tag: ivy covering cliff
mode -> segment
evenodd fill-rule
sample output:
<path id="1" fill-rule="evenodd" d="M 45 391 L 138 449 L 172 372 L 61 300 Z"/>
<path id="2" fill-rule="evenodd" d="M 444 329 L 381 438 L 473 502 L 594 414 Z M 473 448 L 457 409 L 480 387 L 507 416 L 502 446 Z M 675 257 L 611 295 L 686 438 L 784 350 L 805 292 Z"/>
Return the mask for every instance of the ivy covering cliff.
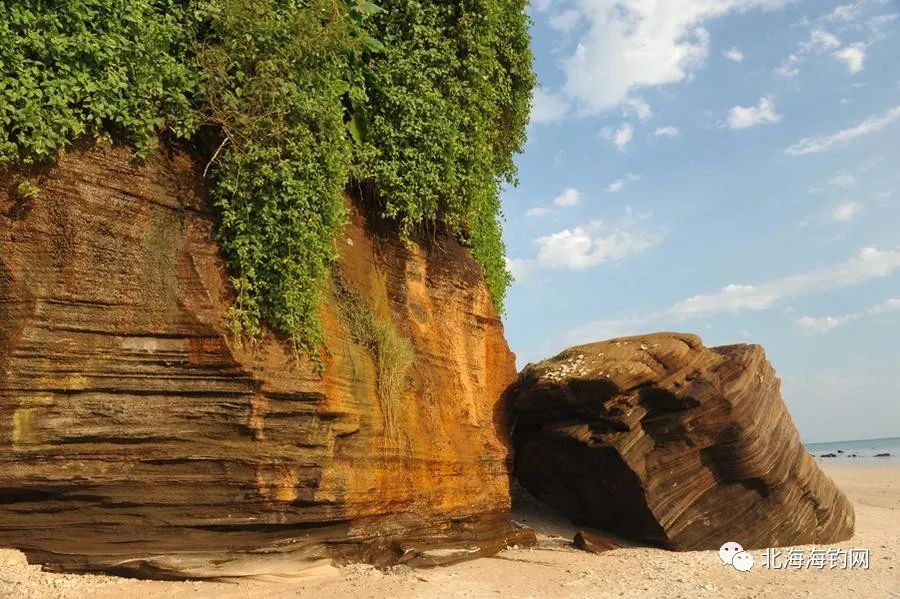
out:
<path id="1" fill-rule="evenodd" d="M 336 0 L 13 0 L 0 4 L 0 166 L 17 167 L 48 161 L 79 138 L 104 137 L 131 145 L 138 159 L 153 151 L 160 137 L 200 141 L 208 150 L 210 189 L 220 215 L 219 240 L 230 265 L 237 298 L 232 319 L 238 331 L 256 337 L 266 325 L 286 336 L 298 351 L 316 354 L 322 342 L 319 308 L 336 253 L 336 239 L 347 221 L 341 195 L 351 182 L 367 182 L 375 194 L 367 199 L 409 239 L 441 222 L 470 247 L 482 268 L 498 311 L 511 278 L 504 264 L 499 195 L 501 184 L 515 182 L 514 154 L 523 148 L 533 81 L 525 0 L 456 0 L 443 2 Z"/>

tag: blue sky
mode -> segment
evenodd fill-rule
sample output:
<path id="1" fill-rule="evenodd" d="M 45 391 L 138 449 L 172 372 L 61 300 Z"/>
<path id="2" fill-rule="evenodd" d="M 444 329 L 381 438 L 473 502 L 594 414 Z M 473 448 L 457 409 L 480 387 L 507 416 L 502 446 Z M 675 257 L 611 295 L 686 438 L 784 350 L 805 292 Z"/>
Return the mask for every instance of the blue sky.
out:
<path id="1" fill-rule="evenodd" d="M 509 291 L 505 319 L 507 336 L 521 367 L 574 344 L 621 335 L 664 330 L 696 332 L 708 345 L 747 342 L 762 344 L 783 381 L 783 395 L 805 442 L 900 436 L 900 148 L 900 3 L 894 0 L 822 1 L 754 0 L 536 0 L 531 8 L 536 69 L 540 80 L 526 152 L 518 158 L 521 185 L 504 191 L 505 235 L 510 263 L 517 280 Z"/>

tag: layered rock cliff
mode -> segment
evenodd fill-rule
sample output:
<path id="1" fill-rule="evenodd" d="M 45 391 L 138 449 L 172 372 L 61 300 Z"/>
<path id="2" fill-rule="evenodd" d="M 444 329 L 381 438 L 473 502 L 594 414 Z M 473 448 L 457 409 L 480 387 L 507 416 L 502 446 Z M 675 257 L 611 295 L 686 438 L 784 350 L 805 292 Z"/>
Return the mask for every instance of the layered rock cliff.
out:
<path id="1" fill-rule="evenodd" d="M 13 174 L 0 175 L 0 544 L 24 549 L 31 559 L 56 569 L 121 571 L 164 577 L 241 575 L 280 569 L 276 564 L 316 558 L 431 564 L 459 554 L 474 556 L 494 552 L 521 533 L 509 525 L 508 453 L 496 414 L 499 397 L 516 376 L 514 361 L 478 268 L 464 248 L 443 234 L 421 246 L 378 234 L 354 205 L 345 239 L 340 240 L 340 278 L 323 310 L 328 349 L 321 374 L 313 364 L 300 362 L 275 339 L 243 344 L 230 333 L 226 313 L 234 297 L 215 242 L 199 166 L 178 152 L 161 153 L 136 167 L 125 150 L 97 149 L 67 154 L 35 178 L 42 192 L 35 198 L 20 197 Z M 379 388 L 379 357 L 350 330 L 347 302 L 355 302 L 407 341 L 412 353 L 388 393 Z"/>
<path id="2" fill-rule="evenodd" d="M 516 417 L 513 438 L 519 482 L 536 496 L 557 507 L 577 522 L 615 531 L 625 537 L 678 550 L 718 548 L 727 541 L 737 541 L 747 548 L 835 542 L 851 537 L 854 527 L 854 508 L 803 447 L 780 395 L 780 382 L 760 346 L 744 345 L 706 348 L 696 335 L 662 333 L 577 346 L 524 370 L 507 398 Z"/>

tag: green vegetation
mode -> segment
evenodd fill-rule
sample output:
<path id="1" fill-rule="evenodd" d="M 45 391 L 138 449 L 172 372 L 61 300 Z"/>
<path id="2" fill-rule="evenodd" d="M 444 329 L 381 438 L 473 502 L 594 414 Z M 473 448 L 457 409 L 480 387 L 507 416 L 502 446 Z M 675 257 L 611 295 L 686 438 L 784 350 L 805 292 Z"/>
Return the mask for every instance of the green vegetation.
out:
<path id="1" fill-rule="evenodd" d="M 504 264 L 499 208 L 499 185 L 516 180 L 512 156 L 523 146 L 533 83 L 525 0 L 455 0 L 446 2 L 331 0 L 12 0 L 0 4 L 0 166 L 44 162 L 81 136 L 106 137 L 130 145 L 139 159 L 152 151 L 160 136 L 201 140 L 208 151 L 212 195 L 221 215 L 219 235 L 238 295 L 232 320 L 237 330 L 256 337 L 266 324 L 287 337 L 296 349 L 316 356 L 322 340 L 319 308 L 336 253 L 335 239 L 346 222 L 341 193 L 351 181 L 371 181 L 375 197 L 363 198 L 395 222 L 408 240 L 442 222 L 474 251 L 499 311 L 510 276 Z"/>
<path id="2" fill-rule="evenodd" d="M 20 200 L 29 200 L 35 198 L 40 193 L 40 189 L 33 183 L 26 179 L 22 179 L 18 184 L 16 188 L 16 197 Z"/>
<path id="3" fill-rule="evenodd" d="M 386 428 L 391 436 L 397 432 L 397 405 L 407 385 L 407 373 L 413 361 L 414 355 L 413 349 L 408 339 L 399 332 L 389 317 L 377 314 L 375 310 L 389 313 L 387 306 L 370 306 L 336 274 L 334 278 L 334 294 L 343 321 L 355 342 L 368 350 L 375 364 L 377 379 L 377 391 L 384 415 Z"/>
<path id="4" fill-rule="evenodd" d="M 185 8 L 175 1 L 157 0 L 10 0 L 0 3 L 0 160 L 0 165 L 16 161 L 27 164 L 55 157 L 57 152 L 85 133 L 94 135 L 113 134 L 133 146 L 140 157 L 147 154 L 156 143 L 157 131 L 172 130 L 176 135 L 189 136 L 196 130 L 197 120 L 192 99 L 198 94 L 198 82 L 188 50 L 192 27 Z"/>
<path id="5" fill-rule="evenodd" d="M 378 184 L 385 214 L 400 221 L 404 234 L 421 225 L 441 220 L 474 249 L 474 255 L 481 265 L 498 310 L 502 310 L 504 293 L 511 279 L 503 260 L 504 252 L 499 221 L 499 187 L 502 182 L 514 182 L 516 171 L 511 157 L 523 147 L 533 80 L 526 19 L 523 0 L 477 0 L 446 2 L 420 2 L 405 0 L 386 0 L 381 3 L 385 10 L 372 16 L 373 34 L 383 42 L 385 51 L 372 55 L 364 72 L 369 101 L 368 116 L 372 161 L 368 173 Z"/>
<path id="6" fill-rule="evenodd" d="M 250 0 L 224 0 L 210 4 L 208 29 L 198 53 L 209 112 L 203 121 L 217 124 L 225 132 L 213 196 L 221 212 L 220 240 L 234 270 L 233 283 L 239 295 L 232 323 L 253 337 L 261 333 L 263 322 L 288 335 L 296 349 L 316 355 L 321 336 L 318 308 L 330 266 L 336 255 L 334 239 L 346 222 L 341 196 L 352 165 L 352 148 L 343 119 L 348 58 L 355 55 L 357 43 L 351 36 L 351 22 L 343 16 L 333 0 L 311 0 L 301 9 L 299 3 Z"/>

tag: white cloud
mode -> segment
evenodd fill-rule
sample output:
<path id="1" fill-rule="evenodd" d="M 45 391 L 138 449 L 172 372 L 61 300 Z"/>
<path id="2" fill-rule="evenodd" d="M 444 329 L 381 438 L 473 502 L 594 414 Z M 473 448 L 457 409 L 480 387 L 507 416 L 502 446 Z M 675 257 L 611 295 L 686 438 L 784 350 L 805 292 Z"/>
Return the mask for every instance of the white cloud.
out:
<path id="1" fill-rule="evenodd" d="M 855 312 L 837 316 L 812 317 L 806 316 L 796 319 L 795 324 L 808 331 L 816 333 L 824 333 L 832 330 L 847 323 L 858 320 L 866 316 L 871 316 L 893 311 L 900 311 L 900 298 L 890 298 L 863 312 Z"/>
<path id="2" fill-rule="evenodd" d="M 763 124 L 770 124 L 779 122 L 782 118 L 776 111 L 772 97 L 765 97 L 760 99 L 759 103 L 755 106 L 734 106 L 729 112 L 727 124 L 730 129 L 744 129 Z"/>
<path id="3" fill-rule="evenodd" d="M 624 217 L 608 222 L 595 220 L 583 225 L 565 229 L 536 239 L 537 253 L 534 258 L 520 259 L 507 259 L 507 266 L 520 282 L 534 278 L 535 273 L 542 269 L 547 270 L 554 269 L 583 270 L 605 263 L 622 260 L 632 255 L 650 250 L 663 242 L 665 236 L 662 230 L 643 227 L 639 223 L 649 218 L 651 214 L 633 215 L 630 208 L 626 208 Z"/>
<path id="4" fill-rule="evenodd" d="M 531 121 L 534 123 L 550 123 L 557 122 L 563 119 L 569 111 L 570 107 L 568 103 L 563 97 L 546 91 L 542 88 L 537 87 L 533 90 Z"/>
<path id="5" fill-rule="evenodd" d="M 563 59 L 562 66 L 566 79 L 562 90 L 577 106 L 577 113 L 581 115 L 596 114 L 618 106 L 636 90 L 685 81 L 704 64 L 709 53 L 709 35 L 704 23 L 727 15 L 755 9 L 777 9 L 791 0 L 673 0 L 666 2 L 648 2 L 644 0 L 574 0 L 570 6 L 579 12 L 585 26 L 570 55 Z"/>
<path id="6" fill-rule="evenodd" d="M 600 136 L 613 142 L 620 151 L 624 151 L 625 147 L 633 140 L 633 127 L 628 123 L 624 123 L 620 128 L 614 131 L 608 128 L 604 128 L 600 133 Z"/>
<path id="7" fill-rule="evenodd" d="M 832 50 L 836 50 L 841 47 L 841 41 L 839 37 L 822 29 L 813 27 L 809 33 L 809 39 L 798 44 L 798 48 L 796 52 L 792 52 L 779 67 L 774 70 L 774 73 L 780 77 L 788 78 L 795 77 L 800 73 L 800 66 L 810 55 L 819 54 Z"/>
<path id="8" fill-rule="evenodd" d="M 729 60 L 739 63 L 744 60 L 744 54 L 737 47 L 733 47 L 723 52 L 723 56 Z"/>
<path id="9" fill-rule="evenodd" d="M 719 292 L 711 295 L 699 295 L 679 302 L 667 311 L 668 315 L 683 318 L 702 314 L 706 315 L 726 312 L 755 311 L 769 308 L 782 299 L 789 297 L 798 297 L 842 287 L 855 285 L 870 279 L 887 276 L 900 268 L 900 251 L 889 250 L 883 251 L 871 247 L 862 249 L 857 256 L 842 263 L 807 273 L 795 275 L 757 286 L 749 285 L 728 285 Z"/>
<path id="10" fill-rule="evenodd" d="M 900 19 L 900 14 L 896 13 L 885 14 L 874 17 L 868 21 L 867 25 L 876 35 L 876 37 L 880 37 L 883 33 L 881 29 L 882 26 L 893 22 Z"/>
<path id="11" fill-rule="evenodd" d="M 851 22 L 860 20 L 862 16 L 873 9 L 878 9 L 883 6 L 889 4 L 891 0 L 857 0 L 853 3 L 838 6 L 830 13 L 823 18 L 824 21 L 838 24 Z M 880 19 L 886 16 L 894 16 L 892 15 L 881 15 L 873 19 Z"/>
<path id="12" fill-rule="evenodd" d="M 596 331 L 625 330 L 630 333 L 638 332 L 638 328 L 666 328 L 687 320 L 707 317 L 719 314 L 770 309 L 782 300 L 818 294 L 839 288 L 852 286 L 874 279 L 889 276 L 900 269 L 900 250 L 880 250 L 871 247 L 863 249 L 854 257 L 843 262 L 815 270 L 786 277 L 758 285 L 742 284 L 730 284 L 715 293 L 690 297 L 676 303 L 667 309 L 642 316 L 619 320 L 609 320 L 586 324 L 569 332 L 570 337 L 579 338 Z M 869 315 L 900 308 L 900 299 L 891 299 L 869 310 Z M 839 319 L 846 317 L 831 317 Z"/>
<path id="13" fill-rule="evenodd" d="M 652 110 L 646 101 L 639 97 L 627 98 L 622 102 L 623 110 L 626 115 L 632 115 L 636 117 L 641 121 L 645 121 L 649 119 L 653 116 Z"/>
<path id="14" fill-rule="evenodd" d="M 803 139 L 787 148 L 785 152 L 790 155 L 799 156 L 826 152 L 837 146 L 842 145 L 856 138 L 880 131 L 900 118 L 900 105 L 887 111 L 883 116 L 873 116 L 850 128 L 841 130 L 831 135 Z"/>
<path id="15" fill-rule="evenodd" d="M 659 137 L 676 137 L 681 134 L 679 128 L 672 126 L 667 126 L 658 128 L 654 132 L 654 136 Z"/>
<path id="16" fill-rule="evenodd" d="M 602 223 L 596 221 L 586 226 L 567 229 L 537 239 L 538 249 L 537 262 L 544 268 L 565 268 L 573 270 L 581 270 L 595 266 L 605 262 L 620 260 L 634 254 L 646 251 L 660 244 L 663 238 L 662 234 L 657 232 L 641 232 L 618 229 L 605 232 Z"/>
<path id="17" fill-rule="evenodd" d="M 640 176 L 628 173 L 625 176 L 610 183 L 607 188 L 607 191 L 611 193 L 616 193 L 622 190 L 626 183 L 636 181 L 640 179 Z"/>
<path id="18" fill-rule="evenodd" d="M 839 173 L 828 180 L 830 184 L 843 189 L 854 189 L 857 185 L 857 180 L 852 174 L 844 173 Z"/>
<path id="19" fill-rule="evenodd" d="M 802 61 L 798 55 L 791 53 L 782 65 L 773 70 L 777 76 L 785 78 L 792 78 L 799 74 L 799 70 L 798 66 Z"/>
<path id="20" fill-rule="evenodd" d="M 567 188 L 564 192 L 553 199 L 553 204 L 562 207 L 568 207 L 578 205 L 582 196 L 581 192 L 574 188 Z"/>
<path id="21" fill-rule="evenodd" d="M 857 18 L 861 11 L 863 2 L 856 2 L 856 3 L 845 5 L 839 5 L 830 13 L 825 18 L 829 21 L 851 21 Z"/>
<path id="22" fill-rule="evenodd" d="M 552 213 L 552 210 L 549 208 L 541 206 L 536 206 L 528 209 L 526 212 L 526 217 L 540 217 L 548 215 Z"/>
<path id="23" fill-rule="evenodd" d="M 774 304 L 781 296 L 777 288 L 770 286 L 760 286 L 737 284 L 728 284 L 717 293 L 706 295 L 696 295 L 676 303 L 668 310 L 666 314 L 682 319 L 701 315 L 705 316 L 727 312 L 756 311 L 768 308 Z"/>
<path id="24" fill-rule="evenodd" d="M 863 68 L 865 57 L 865 45 L 861 43 L 857 43 L 841 49 L 833 53 L 835 57 L 846 65 L 851 74 L 855 74 L 861 71 Z"/>
<path id="25" fill-rule="evenodd" d="M 553 29 L 564 32 L 571 31 L 578 23 L 580 19 L 580 14 L 577 10 L 569 9 L 550 17 L 549 21 L 550 25 Z"/>
<path id="26" fill-rule="evenodd" d="M 857 202 L 848 200 L 840 203 L 833 210 L 831 214 L 832 221 L 847 222 L 852 221 L 861 209 L 861 205 Z"/>
<path id="27" fill-rule="evenodd" d="M 867 314 L 872 315 L 895 311 L 900 311 L 900 298 L 890 298 L 867 310 Z"/>
<path id="28" fill-rule="evenodd" d="M 812 332 L 824 333 L 834 329 L 850 321 L 851 317 L 849 316 L 837 317 L 828 316 L 817 318 L 805 316 L 795 320 L 795 323 L 802 328 Z"/>
<path id="29" fill-rule="evenodd" d="M 616 132 L 613 140 L 616 146 L 621 150 L 630 143 L 633 137 L 633 130 L 630 124 L 626 123 Z"/>
<path id="30" fill-rule="evenodd" d="M 822 29 L 815 28 L 810 31 L 810 37 L 808 41 L 801 44 L 801 48 L 814 53 L 820 53 L 841 47 L 841 40 L 836 36 Z"/>
<path id="31" fill-rule="evenodd" d="M 895 311 L 900 311 L 900 298 L 890 298 L 879 304 L 870 309 L 869 312 L 871 314 L 879 314 L 884 312 Z"/>
<path id="32" fill-rule="evenodd" d="M 803 23 L 810 26 L 809 39 L 798 43 L 798 48 L 773 72 L 779 77 L 795 77 L 799 72 L 799 65 L 813 56 L 828 53 L 846 66 L 851 75 L 858 73 L 863 69 L 868 46 L 887 37 L 887 33 L 883 30 L 883 26 L 897 18 L 897 14 L 877 14 L 883 6 L 889 4 L 892 0 L 858 0 L 849 4 L 839 6 L 824 16 L 812 20 L 804 19 Z M 836 33 L 849 36 L 858 36 L 861 32 L 867 34 L 866 42 L 857 42 L 846 45 Z"/>
<path id="33" fill-rule="evenodd" d="M 798 49 L 790 54 L 786 60 L 778 68 L 774 69 L 774 73 L 778 76 L 786 78 L 795 77 L 799 72 L 799 66 L 811 55 L 821 54 L 825 52 L 835 50 L 841 46 L 841 40 L 835 35 L 819 27 L 815 27 L 810 30 L 808 39 L 798 43 Z"/>

